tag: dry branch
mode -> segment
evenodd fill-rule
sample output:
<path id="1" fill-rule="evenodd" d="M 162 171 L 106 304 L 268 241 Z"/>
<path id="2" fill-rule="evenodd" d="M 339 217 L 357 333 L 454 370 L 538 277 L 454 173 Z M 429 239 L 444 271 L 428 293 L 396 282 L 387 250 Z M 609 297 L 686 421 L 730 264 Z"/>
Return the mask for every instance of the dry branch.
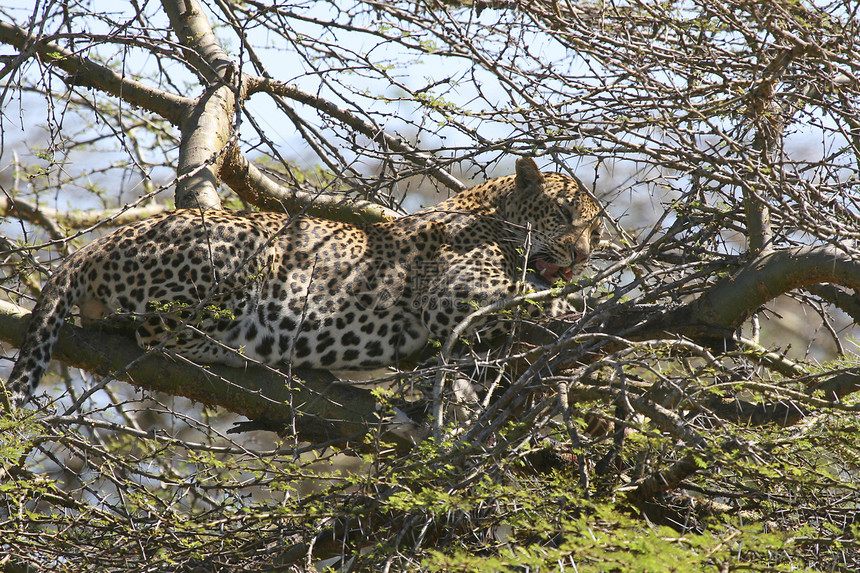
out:
<path id="1" fill-rule="evenodd" d="M 384 149 L 401 154 L 410 161 L 426 169 L 427 173 L 450 189 L 461 192 L 466 186 L 446 171 L 435 166 L 435 158 L 428 154 L 420 151 L 400 138 L 389 135 L 382 128 L 362 119 L 351 111 L 325 99 L 292 85 L 266 78 L 256 78 L 250 77 L 249 93 L 260 91 L 294 100 L 309 106 L 343 123 L 381 145 Z"/>
<path id="2" fill-rule="evenodd" d="M 22 51 L 18 59 L 22 61 L 30 57 L 32 52 L 36 52 L 42 60 L 51 63 L 69 74 L 69 83 L 99 89 L 133 105 L 138 106 L 162 117 L 174 124 L 179 125 L 194 103 L 195 100 L 150 87 L 140 82 L 121 75 L 106 67 L 78 55 L 55 43 L 31 34 L 19 27 L 0 21 L 0 42 L 13 46 Z M 14 65 L 8 65 L 3 71 L 14 69 Z"/>
<path id="3" fill-rule="evenodd" d="M 17 197 L 10 201 L 7 197 L 0 196 L 0 217 L 13 216 L 29 221 L 42 227 L 48 232 L 52 240 L 58 240 L 66 238 L 59 226 L 74 229 L 82 229 L 94 226 L 107 220 L 111 226 L 121 226 L 165 211 L 169 207 L 159 204 L 155 204 L 127 209 L 72 211 L 60 211 L 47 207 L 34 205 Z"/>
<path id="4" fill-rule="evenodd" d="M 223 181 L 241 197 L 250 203 L 265 210 L 284 211 L 294 214 L 303 213 L 324 218 L 348 222 L 377 222 L 393 220 L 398 214 L 380 205 L 367 201 L 355 200 L 348 197 L 319 193 L 314 193 L 282 186 L 267 176 L 242 154 L 236 143 L 230 143 L 220 173 Z"/>

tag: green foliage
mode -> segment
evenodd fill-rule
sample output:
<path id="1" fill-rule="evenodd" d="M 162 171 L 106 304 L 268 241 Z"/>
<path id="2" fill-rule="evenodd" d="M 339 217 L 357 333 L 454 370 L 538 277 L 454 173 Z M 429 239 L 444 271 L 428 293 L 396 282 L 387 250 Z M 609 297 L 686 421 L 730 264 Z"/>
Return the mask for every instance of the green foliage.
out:
<path id="1" fill-rule="evenodd" d="M 16 560 L 29 559 L 57 570 L 73 570 L 67 560 L 87 554 L 94 572 L 119 557 L 132 569 L 144 566 L 173 571 L 216 557 L 227 566 L 261 567 L 345 559 L 358 569 L 374 570 L 386 566 L 434 571 L 715 571 L 765 567 L 775 570 L 815 570 L 855 558 L 854 527 L 848 519 L 860 494 L 856 478 L 860 460 L 857 437 L 860 425 L 854 413 L 836 408 L 821 411 L 801 426 L 787 429 L 770 424 L 753 428 L 723 420 L 719 428 L 699 426 L 717 419 L 698 416 L 672 427 L 657 419 L 637 419 L 619 411 L 613 399 L 622 388 L 605 376 L 620 371 L 655 398 L 663 381 L 689 375 L 671 359 L 676 349 L 665 345 L 659 352 L 665 362 L 657 377 L 634 355 L 594 370 L 593 386 L 570 387 L 578 446 L 558 417 L 535 425 L 533 415 L 552 400 L 513 410 L 490 439 L 465 441 L 457 424 L 439 439 L 425 439 L 405 453 L 387 442 L 381 430 L 372 431 L 346 449 L 300 448 L 288 442 L 255 449 L 246 437 L 240 444 L 228 439 L 205 410 L 191 416 L 151 419 L 152 432 L 143 432 L 131 424 L 106 425 L 90 417 L 66 417 L 20 411 L 0 417 L 2 467 L 0 548 Z M 680 486 L 642 499 L 635 490 L 645 478 L 670 469 L 687 457 L 693 462 Z M 624 417 L 623 434 L 591 435 L 583 431 L 595 417 L 618 421 Z M 374 393 L 381 404 L 394 404 L 401 394 L 379 388 Z M 718 386 L 717 378 L 699 377 L 699 397 Z M 707 445 L 697 447 L 689 432 L 699 432 Z M 631 404 L 642 399 L 629 387 Z"/>
<path id="2" fill-rule="evenodd" d="M 644 573 L 656 571 L 719 571 L 723 565 L 730 563 L 741 565 L 733 555 L 743 545 L 755 550 L 773 550 L 785 545 L 785 536 L 765 534 L 759 526 L 718 530 L 712 533 L 680 535 L 671 528 L 646 525 L 640 520 L 625 517 L 618 507 L 607 504 L 588 507 L 588 515 L 577 518 L 562 518 L 553 523 L 551 528 L 543 524 L 539 529 L 539 535 L 553 538 L 551 544 L 533 542 L 513 543 L 509 541 L 502 543 L 497 556 L 482 556 L 462 550 L 453 551 L 431 550 L 423 563 L 431 571 L 473 571 L 477 573 L 488 571 L 558 571 L 567 569 L 584 572 L 639 572 Z"/>
<path id="3" fill-rule="evenodd" d="M 205 320 L 235 320 L 235 315 L 232 310 L 221 307 L 215 304 L 208 304 L 199 309 L 194 305 L 176 301 L 172 301 L 161 303 L 157 301 L 149 301 L 147 305 L 148 309 L 152 312 L 166 315 L 175 314 L 179 316 L 186 316 L 190 311 L 195 310 L 194 321 L 199 322 Z"/>

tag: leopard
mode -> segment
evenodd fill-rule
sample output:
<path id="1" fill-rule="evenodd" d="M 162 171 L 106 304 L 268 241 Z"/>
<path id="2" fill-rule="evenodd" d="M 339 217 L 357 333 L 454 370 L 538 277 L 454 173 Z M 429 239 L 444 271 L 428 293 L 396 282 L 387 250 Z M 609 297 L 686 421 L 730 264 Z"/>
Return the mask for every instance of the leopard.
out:
<path id="1" fill-rule="evenodd" d="M 34 308 L 18 356 L 5 387 L 10 401 L 20 407 L 30 400 L 51 359 L 52 348 L 75 305 L 84 325 L 111 319 L 130 322 L 140 348 L 169 350 L 195 362 L 239 367 L 254 361 L 267 365 L 330 370 L 362 370 L 393 366 L 423 352 L 432 341 L 444 340 L 458 324 L 480 307 L 508 299 L 537 286 L 567 283 L 584 269 L 601 238 L 603 207 L 575 176 L 541 172 L 533 158 L 525 155 L 516 161 L 515 173 L 488 180 L 429 207 L 383 222 L 346 223 L 300 214 L 253 211 L 177 209 L 122 226 L 70 254 L 46 282 Z M 504 321 L 487 318 L 470 326 L 488 336 L 505 330 Z"/>

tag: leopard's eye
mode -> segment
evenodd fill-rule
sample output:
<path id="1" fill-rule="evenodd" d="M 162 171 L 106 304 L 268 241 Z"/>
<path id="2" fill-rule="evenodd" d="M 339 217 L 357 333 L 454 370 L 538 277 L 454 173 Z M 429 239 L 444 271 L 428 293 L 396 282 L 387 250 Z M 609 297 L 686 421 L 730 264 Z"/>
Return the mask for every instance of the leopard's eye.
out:
<path id="1" fill-rule="evenodd" d="M 573 211 L 564 208 L 560 208 L 560 212 L 562 216 L 563 220 L 564 220 L 569 224 L 573 224 L 577 217 L 577 214 Z"/>

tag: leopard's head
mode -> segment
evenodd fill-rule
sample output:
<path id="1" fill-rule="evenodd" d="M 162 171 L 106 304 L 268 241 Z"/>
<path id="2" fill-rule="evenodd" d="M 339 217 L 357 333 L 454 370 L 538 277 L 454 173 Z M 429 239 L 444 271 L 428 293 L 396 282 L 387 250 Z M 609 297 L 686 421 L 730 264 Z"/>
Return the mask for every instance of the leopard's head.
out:
<path id="1" fill-rule="evenodd" d="M 501 201 L 501 214 L 503 218 L 517 227 L 517 239 L 524 241 L 529 237 L 529 266 L 551 284 L 560 279 L 568 283 L 575 274 L 583 270 L 600 241 L 603 227 L 601 216 L 602 208 L 591 196 L 580 181 L 570 176 L 553 173 L 542 174 L 532 158 L 521 158 L 517 162 L 513 188 Z"/>

